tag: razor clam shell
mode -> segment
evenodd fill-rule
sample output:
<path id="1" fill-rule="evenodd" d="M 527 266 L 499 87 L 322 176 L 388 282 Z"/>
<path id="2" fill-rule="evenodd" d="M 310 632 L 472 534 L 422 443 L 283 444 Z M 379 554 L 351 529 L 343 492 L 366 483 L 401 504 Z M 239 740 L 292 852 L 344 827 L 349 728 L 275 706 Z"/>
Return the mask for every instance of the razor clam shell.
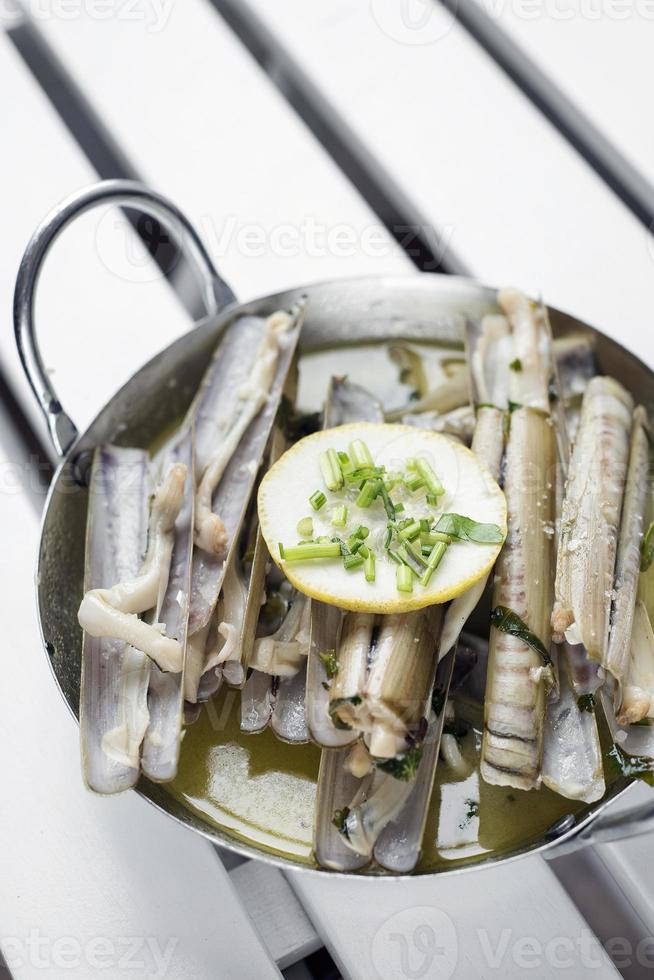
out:
<path id="1" fill-rule="evenodd" d="M 470 391 L 474 405 L 491 405 L 505 410 L 508 406 L 510 371 L 509 365 L 512 359 L 510 330 L 507 318 L 502 314 L 490 314 L 479 320 L 467 320 L 466 325 L 465 338 L 467 359 L 470 366 Z"/>
<path id="2" fill-rule="evenodd" d="M 617 550 L 614 587 L 615 595 L 613 602 L 609 640 L 605 666 L 620 684 L 628 665 L 641 560 L 641 544 L 648 491 L 649 463 L 649 440 L 646 432 L 647 416 L 644 408 L 638 405 L 633 416 L 629 458 Z"/>
<path id="3" fill-rule="evenodd" d="M 628 662 L 622 684 L 622 697 L 618 717 L 621 724 L 635 724 L 647 719 L 654 720 L 654 633 L 645 603 L 639 598 L 636 603 Z"/>
<path id="4" fill-rule="evenodd" d="M 427 392 L 424 397 L 412 403 L 411 408 L 413 414 L 419 414 L 424 412 L 433 411 L 444 414 L 468 404 L 469 400 L 469 377 L 467 367 L 463 364 L 460 370 L 433 389 Z M 400 409 L 389 411 L 384 415 L 388 422 L 400 421 L 406 413 L 406 406 Z"/>
<path id="5" fill-rule="evenodd" d="M 369 774 L 361 780 L 348 772 L 344 765 L 351 749 L 323 749 L 320 763 L 315 810 L 314 847 L 315 858 L 321 866 L 335 870 L 350 872 L 362 869 L 370 863 L 372 857 L 357 854 L 345 844 L 340 833 L 333 823 L 334 813 L 348 807 L 359 791 L 365 791 L 372 782 L 374 774 Z"/>
<path id="6" fill-rule="evenodd" d="M 133 766 L 109 757 L 102 745 L 107 733 L 123 727 L 134 729 L 134 743 L 139 745 L 147 726 L 147 658 L 120 641 L 110 638 L 95 638 L 84 632 L 82 659 L 80 722 L 83 776 L 90 789 L 103 794 L 116 793 L 135 785 L 139 775 L 138 752 Z M 134 578 L 139 571 L 146 548 L 149 486 L 147 453 L 141 450 L 104 446 L 96 449 L 92 468 L 88 507 L 84 591 L 110 586 L 117 582 Z M 143 690 L 136 700 L 124 696 L 125 673 L 135 671 L 137 684 Z"/>
<path id="7" fill-rule="evenodd" d="M 266 404 L 251 423 L 227 467 L 213 496 L 212 510 L 222 518 L 230 543 L 226 554 L 218 558 L 196 548 L 193 555 L 189 636 L 198 631 L 208 622 L 215 607 L 229 559 L 239 532 L 278 408 L 286 378 L 297 346 L 303 315 L 303 308 L 294 312 L 295 319 L 280 350 L 275 375 Z M 232 324 L 218 348 L 215 359 L 208 372 L 191 415 L 196 425 L 196 461 L 198 476 L 202 474 L 222 435 L 221 427 L 232 417 L 239 390 L 247 381 L 265 328 L 265 319 L 246 315 Z"/>
<path id="8" fill-rule="evenodd" d="M 353 422 L 365 421 L 379 423 L 384 421 L 384 412 L 380 401 L 364 388 L 350 381 L 346 378 L 332 377 L 326 398 L 324 414 L 324 428 L 330 428 Z"/>
<path id="9" fill-rule="evenodd" d="M 499 480 L 501 464 L 504 451 L 504 428 L 505 412 L 492 405 L 482 405 L 477 409 L 476 423 L 471 447 L 473 452 L 487 465 L 494 479 Z M 488 579 L 487 575 L 451 602 L 446 612 L 439 646 L 439 660 L 443 657 L 454 647 L 463 628 L 483 596 Z M 469 348 L 473 347 L 476 338 L 472 335 L 468 343 Z M 495 389 L 496 396 L 499 389 Z"/>
<path id="10" fill-rule="evenodd" d="M 272 713 L 273 695 L 273 678 L 257 671 L 251 671 L 241 692 L 241 703 L 240 726 L 241 731 L 254 734 L 262 731 L 267 727 Z"/>
<path id="11" fill-rule="evenodd" d="M 336 728 L 329 713 L 329 678 L 324 664 L 320 658 L 320 652 L 337 649 L 343 615 L 341 611 L 336 607 L 312 599 L 311 606 L 311 639 L 307 666 L 306 689 L 306 712 L 310 737 L 316 744 L 325 748 L 337 748 L 352 744 L 358 737 L 357 733 Z"/>
<path id="12" fill-rule="evenodd" d="M 591 380 L 584 396 L 581 419 L 571 459 L 562 512 L 555 587 L 555 604 L 552 623 L 557 641 L 564 634 L 569 643 L 583 643 L 591 659 L 604 664 L 606 660 L 619 524 L 626 476 L 633 401 L 624 388 L 612 379 L 599 376 Z"/>
<path id="13" fill-rule="evenodd" d="M 387 870 L 397 873 L 410 873 L 418 862 L 432 793 L 445 715 L 446 698 L 439 713 L 432 716 L 413 788 L 406 802 L 397 817 L 388 823 L 377 839 L 373 852 L 376 862 Z M 455 661 L 459 654 L 453 649 L 439 664 L 434 685 L 446 691 L 451 691 Z"/>
<path id="14" fill-rule="evenodd" d="M 588 383 L 597 374 L 597 369 L 594 340 L 591 336 L 583 334 L 577 334 L 553 339 L 553 353 L 557 366 L 560 383 L 563 396 L 566 401 L 577 395 L 583 395 Z"/>
<path id="15" fill-rule="evenodd" d="M 402 416 L 402 423 L 421 429 L 438 432 L 458 438 L 465 444 L 469 446 L 472 439 L 475 426 L 475 415 L 472 406 L 466 405 L 447 413 L 443 414 L 435 412 L 416 413 L 410 412 Z"/>
<path id="16" fill-rule="evenodd" d="M 270 721 L 271 728 L 280 740 L 292 743 L 305 743 L 309 741 L 309 735 L 305 707 L 305 695 L 307 666 L 306 661 L 297 673 L 291 677 L 279 678 Z"/>
<path id="17" fill-rule="evenodd" d="M 384 615 L 381 619 L 375 645 L 375 657 L 370 665 L 364 689 L 361 708 L 365 715 L 374 712 L 374 717 L 383 720 L 373 723 L 369 740 L 366 732 L 366 741 L 371 754 L 383 758 L 395 753 L 376 750 L 376 731 L 386 729 L 385 718 L 391 716 L 401 731 L 408 733 L 415 729 L 428 714 L 437 672 L 439 637 L 443 620 L 442 606 L 432 605 L 414 612 Z"/>
<path id="18" fill-rule="evenodd" d="M 530 301 L 525 295 L 512 287 L 500 289 L 497 297 L 498 303 L 508 317 L 512 333 L 512 353 L 511 362 L 517 366 L 510 371 L 509 391 L 511 402 L 527 408 L 534 408 L 546 413 L 550 413 L 549 386 L 552 368 L 551 339 L 547 322 L 543 316 L 543 310 Z"/>
<path id="19" fill-rule="evenodd" d="M 559 677 L 559 696 L 549 700 L 546 711 L 542 768 L 542 781 L 551 790 L 567 798 L 591 803 L 601 798 L 605 791 L 602 754 L 595 711 L 587 711 L 580 709 L 577 695 L 573 686 L 567 654 L 569 649 L 565 644 L 558 647 Z"/>
<path id="20" fill-rule="evenodd" d="M 175 538 L 168 582 L 157 620 L 164 625 L 167 636 L 178 640 L 185 654 L 189 609 L 191 558 L 193 547 L 193 522 L 195 489 L 194 466 L 194 434 L 192 428 L 183 431 L 163 457 L 160 471 L 164 472 L 176 463 L 183 463 L 187 469 L 183 504 L 175 524 Z M 144 738 L 142 753 L 142 770 L 153 781 L 170 781 L 177 773 L 183 716 L 183 671 L 178 674 L 165 673 L 152 663 L 148 693 L 150 722 Z"/>
<path id="21" fill-rule="evenodd" d="M 508 512 L 508 535 L 498 561 L 492 606 L 505 605 L 519 616 L 548 650 L 550 645 L 550 613 L 552 606 L 556 465 L 555 434 L 549 419 L 538 410 L 519 408 L 512 413 L 510 435 L 507 449 L 505 489 Z M 545 704 L 545 669 L 540 656 L 519 638 L 500 631 L 491 626 L 482 749 L 481 773 L 486 782 L 523 789 L 539 786 Z"/>

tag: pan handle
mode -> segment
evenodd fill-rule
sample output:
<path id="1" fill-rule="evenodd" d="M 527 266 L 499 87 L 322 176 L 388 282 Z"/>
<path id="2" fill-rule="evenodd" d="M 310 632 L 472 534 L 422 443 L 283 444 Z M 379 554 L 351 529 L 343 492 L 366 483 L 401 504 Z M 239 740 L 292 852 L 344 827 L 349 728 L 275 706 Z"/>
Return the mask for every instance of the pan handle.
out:
<path id="1" fill-rule="evenodd" d="M 546 857 L 555 859 L 586 846 L 628 839 L 654 832 L 654 802 L 636 806 L 616 812 L 603 812 L 579 831 L 546 852 Z"/>
<path id="2" fill-rule="evenodd" d="M 111 204 L 131 207 L 148 215 L 160 223 L 170 235 L 189 262 L 198 279 L 207 315 L 213 315 L 235 300 L 234 294 L 218 274 L 204 245 L 187 217 L 170 200 L 135 181 L 113 179 L 99 182 L 76 192 L 61 202 L 44 220 L 34 233 L 25 251 L 18 272 L 14 296 L 14 328 L 18 350 L 26 376 L 45 417 L 54 447 L 60 456 L 65 456 L 78 435 L 75 425 L 63 409 L 45 369 L 36 338 L 34 320 L 34 300 L 39 277 L 45 257 L 60 232 L 77 217 L 98 205 Z"/>

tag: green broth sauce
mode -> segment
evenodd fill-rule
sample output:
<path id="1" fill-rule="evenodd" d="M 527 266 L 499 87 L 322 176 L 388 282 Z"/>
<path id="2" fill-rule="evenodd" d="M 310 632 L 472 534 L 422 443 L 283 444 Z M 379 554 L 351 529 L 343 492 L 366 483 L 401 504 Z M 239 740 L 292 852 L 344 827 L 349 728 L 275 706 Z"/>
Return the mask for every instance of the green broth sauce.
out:
<path id="1" fill-rule="evenodd" d="M 315 745 L 289 745 L 279 741 L 269 729 L 258 735 L 242 734 L 239 729 L 239 692 L 223 689 L 204 709 L 198 721 L 186 730 L 178 775 L 166 789 L 184 805 L 212 825 L 227 831 L 235 840 L 251 844 L 270 853 L 312 864 L 312 830 L 320 751 Z M 478 717 L 460 745 L 469 771 L 464 775 L 455 777 L 442 761 L 438 765 L 419 869 L 423 872 L 464 864 L 483 856 L 512 851 L 536 842 L 551 825 L 568 813 L 578 812 L 584 806 L 556 795 L 544 787 L 536 791 L 527 792 L 486 785 L 479 775 L 479 749 L 481 738 Z M 470 716 L 469 706 L 463 712 Z"/>

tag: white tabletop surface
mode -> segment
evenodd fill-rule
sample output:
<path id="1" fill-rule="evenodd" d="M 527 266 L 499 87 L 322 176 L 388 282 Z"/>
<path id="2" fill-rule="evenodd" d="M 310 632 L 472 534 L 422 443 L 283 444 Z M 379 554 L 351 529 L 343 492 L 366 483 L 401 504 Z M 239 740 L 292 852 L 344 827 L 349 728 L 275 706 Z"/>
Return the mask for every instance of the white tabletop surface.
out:
<path id="1" fill-rule="evenodd" d="M 548 864 L 536 857 L 468 876 L 382 885 L 279 872 L 251 862 L 228 874 L 212 846 L 175 826 L 134 795 L 100 801 L 83 790 L 78 770 L 76 726 L 55 691 L 38 638 L 32 581 L 41 495 L 30 487 L 30 469 L 5 415 L 0 428 L 3 552 L 0 572 L 8 616 L 0 765 L 7 796 L 0 810 L 0 945 L 14 977 L 123 977 L 132 958 L 138 976 L 265 979 L 324 942 L 346 978 L 426 977 L 616 976 L 578 897 L 571 897 Z M 649 332 L 654 246 L 647 232 L 456 22 L 435 3 L 410 31 L 381 0 L 251 2 L 242 8 L 280 69 L 309 82 L 346 133 L 353 132 L 391 198 L 400 188 L 412 218 L 434 226 L 466 268 L 489 283 L 512 281 L 607 330 L 654 363 L 654 342 Z M 303 281 L 364 273 L 412 273 L 412 265 L 350 182 L 207 0 L 168 5 L 159 20 L 145 0 L 134 5 L 135 16 L 97 17 L 92 3 L 62 17 L 59 3 L 37 5 L 36 26 L 140 176 L 180 204 L 198 226 L 220 270 L 243 299 Z M 83 426 L 138 365 L 189 327 L 188 317 L 119 216 L 109 211 L 93 214 L 61 238 L 44 275 L 37 308 L 45 355 L 65 406 Z M 93 168 L 8 40 L 0 33 L 0 78 L 7 93 L 0 189 L 3 223 L 0 293 L 5 313 L 0 341 L 0 364 L 39 427 L 12 345 L 10 310 L 13 280 L 22 249 L 35 224 L 63 195 L 96 178 Z M 651 129 L 642 125 L 650 68 L 643 32 L 622 26 L 617 35 L 576 17 L 564 39 L 545 17 L 537 25 L 503 12 L 500 24 L 539 60 L 569 86 L 570 96 L 646 171 L 651 171 Z M 599 858 L 643 935 L 654 927 L 650 837 L 598 848 Z M 438 956 L 420 960 L 423 930 L 439 938 Z M 340 228 L 354 244 L 346 252 L 338 246 Z M 618 80 L 629 107 L 613 91 Z"/>

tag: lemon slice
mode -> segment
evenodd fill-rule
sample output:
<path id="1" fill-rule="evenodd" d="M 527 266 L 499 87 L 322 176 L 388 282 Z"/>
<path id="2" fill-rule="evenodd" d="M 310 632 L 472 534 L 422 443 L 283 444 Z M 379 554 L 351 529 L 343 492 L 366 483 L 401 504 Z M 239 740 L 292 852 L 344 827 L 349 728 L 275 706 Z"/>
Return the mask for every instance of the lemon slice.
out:
<path id="1" fill-rule="evenodd" d="M 441 434 L 398 424 L 355 423 L 321 431 L 301 439 L 279 458 L 263 479 L 257 496 L 260 527 L 272 558 L 295 588 L 307 595 L 346 610 L 380 613 L 403 612 L 450 600 L 464 592 L 491 570 L 506 535 L 506 505 L 504 495 L 484 464 L 469 449 Z M 361 526 L 367 530 L 363 550 L 374 553 L 374 582 L 365 578 L 370 562 L 347 568 L 337 546 L 313 548 L 311 542 L 339 540 L 347 552 L 357 545 L 353 536 Z M 439 523 L 451 536 L 436 567 L 423 579 L 421 562 L 429 562 L 429 550 L 440 537 Z M 338 480 L 325 478 L 326 453 L 333 463 L 338 453 L 343 454 L 336 466 Z M 410 518 L 414 525 L 414 539 L 405 541 L 400 533 Z M 360 473 L 379 489 L 369 504 L 370 493 L 360 490 L 365 482 Z M 307 555 L 323 549 L 332 552 L 328 557 L 303 558 L 301 549 L 307 547 Z M 415 536 L 415 522 L 422 522 L 420 535 Z M 400 553 L 409 561 L 397 560 Z"/>

